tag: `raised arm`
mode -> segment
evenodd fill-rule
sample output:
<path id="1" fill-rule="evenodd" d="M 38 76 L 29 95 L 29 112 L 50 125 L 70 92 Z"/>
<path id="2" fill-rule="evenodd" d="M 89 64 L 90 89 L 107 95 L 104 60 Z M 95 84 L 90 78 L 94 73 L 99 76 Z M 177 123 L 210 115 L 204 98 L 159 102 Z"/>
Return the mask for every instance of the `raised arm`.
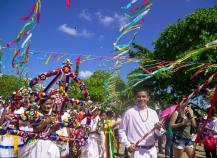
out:
<path id="1" fill-rule="evenodd" d="M 176 111 L 172 114 L 170 122 L 170 127 L 174 129 L 177 128 L 178 128 L 185 125 L 184 122 L 179 123 L 175 123 L 177 119 L 178 115 L 178 111 Z"/>

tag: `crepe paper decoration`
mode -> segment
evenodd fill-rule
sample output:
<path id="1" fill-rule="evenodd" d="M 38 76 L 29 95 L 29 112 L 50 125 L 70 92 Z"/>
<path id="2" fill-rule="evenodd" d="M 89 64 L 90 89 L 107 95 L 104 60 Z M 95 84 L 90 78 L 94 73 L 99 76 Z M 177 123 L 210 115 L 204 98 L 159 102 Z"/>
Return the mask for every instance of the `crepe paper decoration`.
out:
<path id="1" fill-rule="evenodd" d="M 135 18 L 130 22 L 121 27 L 120 31 L 121 33 L 114 44 L 114 49 L 115 51 L 120 53 L 117 57 L 123 56 L 122 55 L 122 51 L 124 55 L 126 53 L 126 51 L 130 50 L 131 44 L 135 39 L 135 35 L 137 34 L 137 31 L 134 35 L 133 39 L 127 44 L 120 45 L 119 43 L 122 38 L 127 34 L 130 32 L 135 30 L 141 28 L 143 21 L 144 23 L 144 18 L 143 18 L 150 10 L 150 6 L 151 8 L 152 4 L 150 4 L 150 0 L 145 0 L 142 6 L 135 8 L 132 11 L 131 9 L 131 14 L 125 14 L 126 17 L 128 17 L 128 19 L 133 18 Z M 122 7 L 123 9 L 127 9 L 131 7 L 132 5 L 133 4 L 137 2 L 137 0 L 132 0 L 131 2 L 126 5 L 127 6 Z M 130 61 L 124 61 L 126 62 L 122 62 L 121 65 L 125 63 L 132 62 Z M 115 59 L 114 57 L 113 59 Z M 116 62 L 117 64 L 117 61 Z"/>
<path id="2" fill-rule="evenodd" d="M 13 40 L 9 42 L 6 44 L 6 47 L 11 47 L 9 46 L 13 44 L 16 43 L 16 40 Z"/>
<path id="3" fill-rule="evenodd" d="M 137 7 L 131 10 L 132 13 L 136 12 L 137 10 L 141 10 L 139 9 L 145 5 L 150 4 L 150 2 L 149 4 L 150 0 L 146 0 L 142 3 L 144 4 L 140 7 Z"/>
<path id="4" fill-rule="evenodd" d="M 19 53 L 20 51 L 20 49 L 16 50 L 15 48 L 14 53 L 14 55 L 12 61 L 12 67 L 15 68 L 15 63 L 14 65 L 15 59 Z"/>
<path id="5" fill-rule="evenodd" d="M 194 56 L 198 55 L 202 53 L 209 48 L 211 47 L 206 47 L 208 48 L 202 48 L 188 52 L 185 56 L 181 58 L 176 61 L 175 60 L 174 66 L 181 63 L 186 60 Z"/>
<path id="6" fill-rule="evenodd" d="M 142 6 L 138 8 L 137 8 L 134 10 L 133 11 L 131 14 L 125 14 L 125 16 L 129 18 L 133 18 L 138 14 L 143 11 L 147 10 L 148 9 L 152 6 L 152 3 L 148 4 L 145 4 Z"/>
<path id="7" fill-rule="evenodd" d="M 112 59 L 117 60 L 122 59 L 124 58 L 118 58 L 121 56 L 129 52 L 129 50 L 125 50 L 127 51 L 124 51 L 117 55 L 112 58 Z"/>
<path id="8" fill-rule="evenodd" d="M 70 0 L 66 0 L 66 8 L 70 8 Z"/>
<path id="9" fill-rule="evenodd" d="M 33 6 L 30 13 L 29 14 L 29 15 L 23 18 L 20 18 L 20 20 L 26 20 L 30 19 L 30 18 L 33 14 L 35 10 L 36 6 L 36 4 L 39 2 L 36 2 Z"/>
<path id="10" fill-rule="evenodd" d="M 80 63 L 81 64 L 89 59 L 92 55 L 89 55 L 85 57 Z"/>
<path id="11" fill-rule="evenodd" d="M 34 28 L 39 21 L 40 17 L 40 12 L 39 14 L 41 4 L 40 1 L 41 0 L 37 0 L 34 4 L 30 12 L 27 17 L 21 18 L 19 19 L 22 20 L 29 20 L 21 29 L 18 34 L 16 39 L 11 41 L 6 44 L 6 47 L 10 47 L 11 44 L 13 44 L 17 43 L 18 49 L 18 51 L 15 50 L 16 52 L 13 57 L 12 62 L 12 67 L 16 69 L 17 73 L 18 73 L 20 68 L 28 61 L 28 54 L 30 47 L 30 43 L 32 35 L 32 33 L 31 33 Z M 20 44 L 20 41 L 22 41 L 22 44 Z"/>
<path id="12" fill-rule="evenodd" d="M 105 140 L 106 151 L 106 154 L 107 158 L 115 158 L 115 139 L 114 134 L 111 128 L 112 127 L 107 127 L 104 131 L 106 139 L 105 137 L 106 142 Z"/>
<path id="13" fill-rule="evenodd" d="M 153 75 L 151 77 L 164 71 L 167 70 L 171 70 L 169 71 L 173 72 L 177 71 L 183 67 L 190 66 L 194 64 L 195 63 L 187 64 L 180 64 L 182 63 L 186 60 L 194 56 L 199 55 L 202 53 L 203 53 L 207 50 L 216 48 L 217 46 L 217 44 L 213 45 L 211 45 L 206 47 L 195 50 L 189 51 L 191 52 L 186 53 L 186 55 L 183 55 L 185 56 L 181 58 L 170 64 L 169 64 L 164 65 L 163 63 L 164 67 L 160 68 L 161 67 L 157 67 L 161 69 L 154 70 L 151 74 Z M 149 75 L 149 77 L 145 77 L 144 80 L 149 79 L 150 77 Z M 147 67 L 146 69 L 150 72 L 150 71 Z M 177 67 L 178 65 L 182 65 L 178 67 Z M 153 67 L 157 68 L 156 66 Z M 140 83 L 143 81 L 138 82 Z M 138 83 L 134 84 L 137 85 L 137 84 Z"/>
<path id="14" fill-rule="evenodd" d="M 23 43 L 22 42 L 21 48 L 24 48 L 26 44 L 28 44 L 29 41 L 32 36 L 32 33 L 30 33 Z"/>
<path id="15" fill-rule="evenodd" d="M 57 75 L 56 76 L 48 85 L 45 89 L 44 92 L 48 92 L 47 91 L 56 81 L 60 76 L 70 77 L 79 85 L 80 89 L 83 93 L 85 101 L 88 101 L 89 99 L 89 95 L 88 91 L 85 86 L 84 82 L 79 79 L 75 73 L 71 71 L 71 64 L 72 64 L 69 59 L 66 59 L 63 63 L 63 64 L 62 68 L 59 68 L 52 71 L 43 73 L 35 78 L 33 78 L 30 82 L 30 87 L 32 87 L 38 83 L 39 81 L 43 81 L 47 79 L 49 77 L 53 76 Z M 65 84 L 67 84 L 66 81 Z"/>
<path id="16" fill-rule="evenodd" d="M 75 59 L 76 64 L 80 64 L 81 63 L 80 59 L 81 61 L 81 56 L 79 56 L 79 57 Z"/>
<path id="17" fill-rule="evenodd" d="M 150 74 L 151 74 L 151 72 L 141 66 L 138 67 L 143 70 L 145 73 Z"/>
<path id="18" fill-rule="evenodd" d="M 128 44 L 118 45 L 116 44 L 118 43 L 114 43 L 114 47 L 116 52 L 120 52 L 127 51 L 130 49 L 130 46 L 134 41 L 136 37 L 136 34 L 134 34 L 133 38 Z"/>
<path id="19" fill-rule="evenodd" d="M 70 137 L 60 136 L 56 134 L 50 134 L 46 136 L 44 136 L 40 133 L 36 133 L 27 131 L 20 130 L 8 129 L 7 130 L 1 127 L 0 128 L 0 135 L 6 135 L 6 134 L 18 136 L 25 138 L 41 139 L 46 140 L 57 141 L 57 142 L 61 141 L 66 142 L 76 142 L 82 145 L 84 145 L 84 141 L 88 140 L 87 139 L 87 136 L 85 139 L 84 137 L 76 138 Z"/>
<path id="20" fill-rule="evenodd" d="M 138 29 L 143 25 L 141 24 L 145 21 L 144 20 L 143 18 L 139 23 L 131 26 L 127 29 L 122 32 L 117 39 L 115 43 L 117 43 L 121 40 L 123 36 L 132 31 Z"/>
<path id="21" fill-rule="evenodd" d="M 180 69 L 188 66 L 192 64 L 183 64 L 178 67 L 172 70 L 174 72 L 178 71 Z"/>
<path id="22" fill-rule="evenodd" d="M 191 79 L 192 79 L 202 72 L 205 68 L 211 65 L 212 64 L 204 64 L 206 65 L 202 64 L 202 67 L 194 73 L 191 77 Z"/>
<path id="23" fill-rule="evenodd" d="M 214 40 L 214 41 L 207 43 L 206 46 L 207 47 L 214 45 L 216 45 L 217 44 L 217 40 Z"/>
<path id="24" fill-rule="evenodd" d="M 23 61 L 20 62 L 20 66 L 21 65 L 25 64 L 28 60 L 29 59 L 28 54 L 30 47 L 30 43 L 25 51 L 25 59 L 24 57 Z"/>
<path id="25" fill-rule="evenodd" d="M 47 65 L 50 60 L 52 56 L 53 55 L 49 55 L 45 62 L 45 65 L 46 63 Z"/>
<path id="26" fill-rule="evenodd" d="M 122 9 L 126 9 L 130 8 L 133 4 L 137 2 L 139 0 L 133 0 L 125 6 L 121 7 Z"/>
<path id="27" fill-rule="evenodd" d="M 64 57 L 66 55 L 64 54 L 58 58 L 57 61 L 58 61 Z"/>
<path id="28" fill-rule="evenodd" d="M 77 76 L 79 73 L 79 69 L 81 61 L 80 60 L 81 56 L 79 56 L 79 57 L 75 59 L 76 65 L 76 67 L 75 72 Z"/>
<path id="29" fill-rule="evenodd" d="M 120 31 L 123 32 L 129 28 L 133 25 L 134 25 L 138 24 L 141 20 L 150 10 L 151 9 L 148 9 L 144 11 L 135 18 L 134 17 L 133 21 L 121 27 Z"/>
<path id="30" fill-rule="evenodd" d="M 207 86 L 213 79 L 213 78 L 217 76 L 217 72 L 214 73 L 202 84 L 193 92 L 186 98 L 185 99 L 183 102 L 185 102 L 189 101 L 190 97 L 191 98 L 196 94 L 203 88 Z"/>
<path id="31" fill-rule="evenodd" d="M 31 29 L 33 27 L 34 23 L 34 21 L 29 21 L 31 22 L 26 23 L 20 31 L 17 36 L 17 40 L 16 38 L 17 45 L 21 39 L 21 38 L 26 31 Z"/>

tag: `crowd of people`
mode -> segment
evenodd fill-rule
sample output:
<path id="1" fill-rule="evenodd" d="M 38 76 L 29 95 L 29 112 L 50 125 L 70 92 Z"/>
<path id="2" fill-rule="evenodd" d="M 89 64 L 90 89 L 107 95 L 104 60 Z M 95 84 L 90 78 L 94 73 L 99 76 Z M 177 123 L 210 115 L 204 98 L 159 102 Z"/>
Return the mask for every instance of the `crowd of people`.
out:
<path id="1" fill-rule="evenodd" d="M 201 136 L 200 141 L 204 146 L 204 150 L 207 158 L 216 158 L 216 146 L 217 142 L 216 138 L 217 134 L 217 118 L 214 112 L 211 119 L 206 119 L 202 117 L 196 118 L 190 104 L 183 99 L 180 103 L 180 106 L 173 112 L 169 118 L 163 121 L 159 120 L 162 110 L 161 102 L 156 106 L 154 110 L 147 105 L 150 99 L 148 91 L 143 89 L 138 89 L 135 94 L 136 100 L 136 104 L 127 110 L 121 117 L 119 113 L 109 110 L 105 111 L 98 106 L 91 106 L 90 109 L 91 113 L 90 117 L 86 117 L 87 114 L 78 107 L 72 111 L 63 111 L 60 120 L 64 120 L 73 117 L 75 114 L 80 121 L 80 123 L 84 125 L 88 124 L 88 136 L 86 141 L 78 147 L 76 143 L 72 142 L 51 140 L 49 139 L 40 139 L 21 137 L 16 135 L 4 134 L 0 135 L 0 157 L 43 158 L 68 158 L 72 157 L 91 158 L 113 158 L 115 155 L 120 157 L 120 143 L 125 147 L 124 157 L 128 157 L 128 153 L 134 158 L 157 158 L 158 154 L 156 144 L 158 140 L 158 149 L 159 153 L 164 153 L 166 158 L 182 158 L 185 151 L 187 157 L 192 158 L 195 153 L 194 139 L 191 137 L 199 131 L 202 125 L 206 122 L 206 126 Z M 2 98 L 0 98 L 1 107 L 0 105 L 0 126 L 9 129 L 14 129 L 39 133 L 43 135 L 54 133 L 60 136 L 70 137 L 74 136 L 74 129 L 66 126 L 62 127 L 58 125 L 50 125 L 57 119 L 55 110 L 58 110 L 54 103 L 55 102 L 53 98 L 43 98 L 38 101 L 39 107 L 37 115 L 44 118 L 40 123 L 32 123 L 28 121 L 13 119 L 14 114 L 21 116 L 28 111 L 22 106 L 23 102 L 15 95 L 9 107 L 5 108 Z M 13 108 L 12 113 L 8 114 L 6 109 Z M 165 141 L 165 151 L 163 151 L 162 145 Z M 79 152 L 76 156 L 74 152 Z M 34 113 L 31 118 L 34 119 Z M 29 113 L 34 112 L 30 110 Z"/>

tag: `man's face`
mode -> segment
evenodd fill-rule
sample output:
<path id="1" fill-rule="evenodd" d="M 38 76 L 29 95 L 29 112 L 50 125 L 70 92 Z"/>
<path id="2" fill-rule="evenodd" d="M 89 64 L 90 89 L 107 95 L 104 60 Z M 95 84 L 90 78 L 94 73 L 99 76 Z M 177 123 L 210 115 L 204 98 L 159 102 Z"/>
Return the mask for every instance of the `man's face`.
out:
<path id="1" fill-rule="evenodd" d="M 106 113 L 102 113 L 100 117 L 102 120 L 105 120 L 107 117 Z"/>
<path id="2" fill-rule="evenodd" d="M 93 117 L 96 117 L 99 113 L 98 109 L 96 109 L 93 113 Z"/>
<path id="3" fill-rule="evenodd" d="M 53 101 L 50 99 L 49 99 L 45 101 L 42 106 L 42 109 L 47 115 L 53 107 Z"/>
<path id="4" fill-rule="evenodd" d="M 146 91 L 140 91 L 136 93 L 138 94 L 136 96 L 137 102 L 137 104 L 141 106 L 142 107 L 143 107 L 148 104 L 146 103 L 149 101 L 149 97 Z"/>

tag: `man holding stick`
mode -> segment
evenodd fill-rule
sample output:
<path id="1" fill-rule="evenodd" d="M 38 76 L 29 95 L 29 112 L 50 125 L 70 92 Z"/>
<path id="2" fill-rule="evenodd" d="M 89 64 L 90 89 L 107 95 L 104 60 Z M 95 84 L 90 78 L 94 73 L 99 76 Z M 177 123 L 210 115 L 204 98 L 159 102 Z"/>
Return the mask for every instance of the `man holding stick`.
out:
<path id="1" fill-rule="evenodd" d="M 136 94 L 137 104 L 125 112 L 119 131 L 120 141 L 125 147 L 127 147 L 129 152 L 133 153 L 133 158 L 157 158 L 157 151 L 155 145 L 156 138 L 161 135 L 162 124 L 159 121 L 157 113 L 153 110 L 148 107 L 147 104 L 149 100 L 149 95 L 147 91 L 147 90 L 142 89 L 138 90 L 137 90 Z"/>

